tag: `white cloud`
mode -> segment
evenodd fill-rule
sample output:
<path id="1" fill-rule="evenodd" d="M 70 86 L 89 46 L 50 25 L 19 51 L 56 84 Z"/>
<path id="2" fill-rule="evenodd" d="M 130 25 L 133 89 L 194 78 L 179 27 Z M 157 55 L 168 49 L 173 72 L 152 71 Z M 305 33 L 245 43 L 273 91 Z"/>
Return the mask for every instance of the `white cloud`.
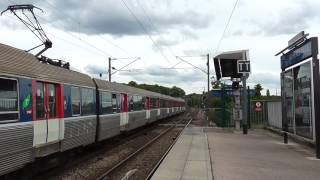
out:
<path id="1" fill-rule="evenodd" d="M 74 68 L 93 74 L 101 71 L 106 74 L 108 66 L 108 57 L 128 57 L 137 56 L 143 58 L 126 68 L 129 69 L 144 69 L 133 72 L 121 72 L 114 75 L 113 80 L 120 82 L 127 82 L 133 80 L 143 83 L 157 84 L 171 86 L 176 85 L 183 88 L 188 92 L 202 92 L 206 84 L 206 75 L 196 69 L 176 70 L 164 70 L 159 68 L 169 67 L 179 62 L 174 56 L 191 55 L 201 55 L 209 53 L 212 57 L 234 3 L 236 1 L 202 0 L 197 1 L 189 0 L 168 0 L 164 1 L 148 0 L 140 0 L 130 1 L 126 0 L 136 15 L 150 32 L 152 36 L 162 49 L 169 62 L 165 60 L 161 53 L 137 23 L 120 1 L 114 0 L 107 1 L 99 0 L 79 3 L 75 0 L 61 1 L 50 1 L 30 0 L 11 0 L 16 3 L 32 3 L 44 9 L 45 13 L 36 12 L 45 31 L 53 42 L 53 47 L 44 54 L 53 58 L 62 58 L 70 62 Z M 252 62 L 252 73 L 248 83 L 252 84 L 261 83 L 265 89 L 271 89 L 271 93 L 280 88 L 279 76 L 280 70 L 279 58 L 273 55 L 286 46 L 289 39 L 300 30 L 304 30 L 314 36 L 319 36 L 319 16 L 316 10 L 320 8 L 320 3 L 312 0 L 257 1 L 241 0 L 236 9 L 226 35 L 221 44 L 218 51 L 225 51 L 241 49 L 249 49 Z M 40 43 L 12 14 L 6 14 L 0 17 L 0 38 L 2 43 L 23 49 L 28 49 Z M 205 59 L 201 58 L 196 59 L 184 58 L 191 63 L 205 69 Z M 112 61 L 112 66 L 119 68 L 129 63 L 130 60 Z M 152 26 L 138 3 L 142 4 L 156 28 Z M 0 8 L 4 10 L 10 1 L 0 1 Z M 192 67 L 185 63 L 180 63 L 177 68 Z M 212 61 L 210 61 L 212 70 L 214 69 Z M 93 48 L 88 43 L 98 48 Z"/>

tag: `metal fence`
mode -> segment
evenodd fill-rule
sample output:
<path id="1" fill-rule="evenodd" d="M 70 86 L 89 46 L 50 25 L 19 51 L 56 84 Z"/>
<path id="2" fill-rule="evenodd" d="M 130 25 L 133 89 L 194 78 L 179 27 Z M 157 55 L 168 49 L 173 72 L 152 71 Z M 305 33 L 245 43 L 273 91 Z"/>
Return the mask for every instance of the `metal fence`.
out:
<path id="1" fill-rule="evenodd" d="M 208 113 L 209 117 L 209 120 L 214 123 L 215 123 L 216 126 L 226 128 L 234 127 L 234 122 L 232 118 L 232 113 L 229 109 L 217 108 L 211 108 Z"/>
<path id="2" fill-rule="evenodd" d="M 282 122 L 281 101 L 276 101 L 256 100 L 251 100 L 250 103 L 250 119 L 251 127 L 254 128 L 261 128 L 267 126 L 272 126 L 272 127 L 281 129 L 282 127 Z M 260 104 L 260 108 L 257 108 L 257 103 Z"/>
<path id="3" fill-rule="evenodd" d="M 249 109 L 249 113 L 250 113 L 248 117 L 250 118 L 249 123 L 250 128 L 262 128 L 266 126 L 269 126 L 280 129 L 282 128 L 282 118 L 281 101 L 256 100 L 250 100 Z M 228 109 L 220 108 L 211 108 L 208 113 L 209 113 L 209 120 L 213 122 L 219 127 L 230 128 L 234 127 L 234 121 L 232 115 L 232 111 Z M 257 103 L 261 105 L 257 109 Z"/>
<path id="4" fill-rule="evenodd" d="M 266 126 L 268 122 L 268 116 L 267 103 L 269 102 L 262 100 L 251 100 L 250 103 L 250 124 L 251 128 L 260 128 Z M 257 104 L 260 103 L 260 108 L 258 109 L 256 104 Z"/>
<path id="5" fill-rule="evenodd" d="M 277 102 L 269 102 L 267 103 L 268 115 L 268 125 L 273 127 L 275 128 L 282 129 L 282 109 L 281 102 L 279 101 Z"/>

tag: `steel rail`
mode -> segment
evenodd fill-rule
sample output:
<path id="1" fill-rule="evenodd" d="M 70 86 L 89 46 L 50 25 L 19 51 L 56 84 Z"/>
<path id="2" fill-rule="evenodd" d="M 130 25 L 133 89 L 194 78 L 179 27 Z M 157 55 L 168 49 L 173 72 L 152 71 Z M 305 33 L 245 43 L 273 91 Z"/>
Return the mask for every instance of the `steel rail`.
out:
<path id="1" fill-rule="evenodd" d="M 126 158 L 121 161 L 106 172 L 98 177 L 97 180 L 106 180 L 109 174 L 110 174 L 115 171 L 115 170 L 121 166 L 126 162 L 143 150 L 157 140 L 163 135 L 170 131 L 171 129 L 175 127 L 176 126 L 171 126 L 171 127 L 167 129 L 163 132 L 151 140 L 136 151 L 130 155 Z"/>
<path id="2" fill-rule="evenodd" d="M 106 172 L 99 176 L 96 180 L 107 180 L 109 175 L 124 164 L 126 162 L 142 151 L 146 148 L 152 144 L 157 140 L 168 132 L 176 126 L 174 125 L 173 125 L 157 136 L 144 145 L 133 153 L 131 154 L 127 157 L 114 166 Z M 187 125 L 192 121 L 190 120 Z"/>

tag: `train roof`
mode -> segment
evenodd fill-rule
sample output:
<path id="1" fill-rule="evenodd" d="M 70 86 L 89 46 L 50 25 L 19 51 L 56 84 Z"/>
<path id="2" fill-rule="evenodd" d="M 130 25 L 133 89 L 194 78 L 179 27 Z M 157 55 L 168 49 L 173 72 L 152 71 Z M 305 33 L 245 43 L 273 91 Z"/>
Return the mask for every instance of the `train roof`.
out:
<path id="1" fill-rule="evenodd" d="M 169 96 L 154 92 L 138 88 L 133 87 L 126 85 L 114 82 L 110 82 L 103 80 L 98 79 L 94 79 L 97 85 L 99 90 L 103 90 L 115 92 L 127 93 L 135 95 L 149 96 L 152 97 L 159 97 L 165 99 L 173 100 L 183 102 L 185 101 L 181 98 L 177 98 Z"/>
<path id="2" fill-rule="evenodd" d="M 92 80 L 90 76 L 86 74 L 67 69 L 60 67 L 55 66 L 40 62 L 37 57 L 32 54 L 16 48 L 0 43 L 0 75 L 5 75 L 19 77 L 32 78 L 37 80 L 55 83 L 69 84 L 78 86 L 91 87 L 95 87 L 93 80 L 95 81 L 99 89 L 115 92 L 129 93 L 130 94 L 147 96 L 156 97 L 160 97 L 160 98 L 184 102 L 183 98 L 177 98 L 146 90 L 118 83 L 105 81 L 105 80 L 94 79 Z"/>
<path id="3" fill-rule="evenodd" d="M 24 77 L 37 79 L 38 80 L 56 83 L 60 83 L 76 85 L 81 86 L 92 87 L 96 87 L 92 80 L 91 77 L 85 74 L 67 69 L 47 64 L 40 62 L 34 55 L 19 49 L 6 45 L 0 43 L 0 74 Z"/>

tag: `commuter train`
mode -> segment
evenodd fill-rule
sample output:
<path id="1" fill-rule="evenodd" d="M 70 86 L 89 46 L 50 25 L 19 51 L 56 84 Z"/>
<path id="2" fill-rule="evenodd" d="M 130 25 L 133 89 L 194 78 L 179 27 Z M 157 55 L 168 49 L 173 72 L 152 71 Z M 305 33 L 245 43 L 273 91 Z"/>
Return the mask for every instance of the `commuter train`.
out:
<path id="1" fill-rule="evenodd" d="M 2 44 L 0 44 L 0 176 L 22 168 L 36 160 L 79 147 L 82 147 L 99 142 L 155 121 L 183 112 L 185 108 L 184 100 L 120 84 L 92 78 L 85 74 L 45 63 L 33 55 L 22 50 Z"/>

